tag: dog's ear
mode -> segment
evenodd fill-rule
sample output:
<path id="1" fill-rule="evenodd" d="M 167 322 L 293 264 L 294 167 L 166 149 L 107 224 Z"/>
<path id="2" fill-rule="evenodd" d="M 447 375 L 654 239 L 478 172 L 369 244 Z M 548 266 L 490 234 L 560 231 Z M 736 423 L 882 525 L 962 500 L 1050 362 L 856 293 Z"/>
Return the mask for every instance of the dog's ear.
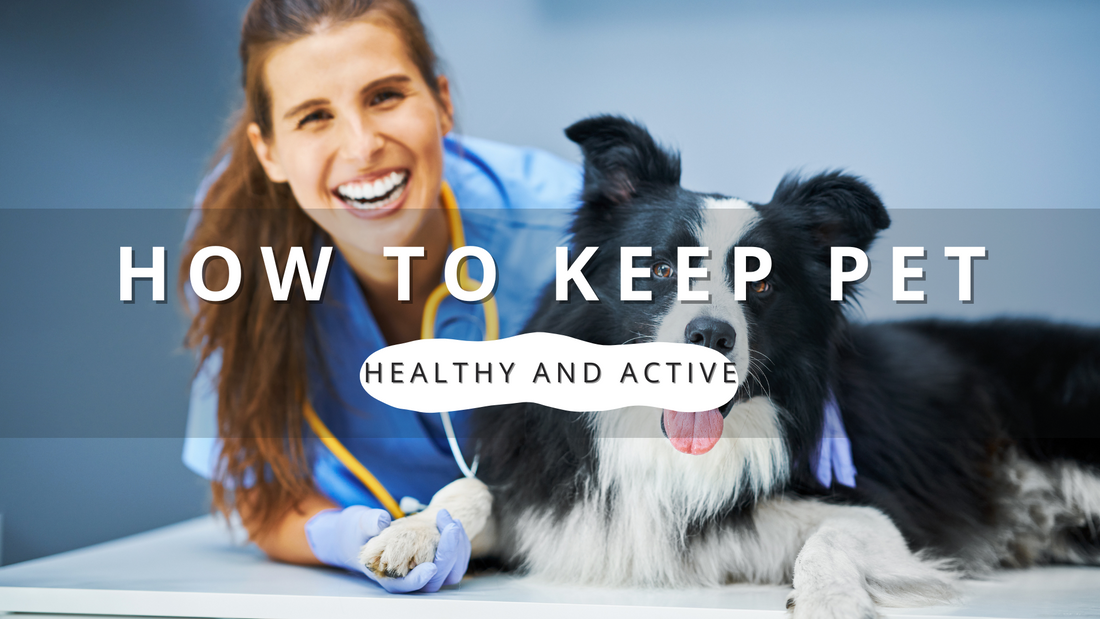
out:
<path id="1" fill-rule="evenodd" d="M 619 205 L 629 201 L 647 186 L 679 186 L 681 170 L 679 154 L 662 149 L 643 126 L 618 116 L 600 115 L 581 120 L 565 129 L 566 136 L 581 147 L 584 157 L 584 185 L 582 198 L 587 205 Z"/>
<path id="2" fill-rule="evenodd" d="M 879 232 L 889 227 L 891 221 L 881 200 L 869 185 L 857 177 L 832 170 L 802 181 L 797 175 L 790 174 L 784 177 L 777 188 L 768 208 L 795 209 L 799 211 L 798 219 L 823 247 L 844 246 L 857 247 L 865 251 L 869 248 Z"/>

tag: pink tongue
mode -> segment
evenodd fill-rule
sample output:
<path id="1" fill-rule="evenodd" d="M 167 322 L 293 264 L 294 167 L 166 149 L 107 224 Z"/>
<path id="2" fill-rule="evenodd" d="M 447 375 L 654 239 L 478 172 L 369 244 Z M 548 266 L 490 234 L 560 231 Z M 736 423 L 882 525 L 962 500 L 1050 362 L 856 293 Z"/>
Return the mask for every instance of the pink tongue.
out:
<path id="1" fill-rule="evenodd" d="M 694 455 L 701 455 L 712 449 L 722 435 L 724 418 L 717 409 L 694 413 L 673 411 L 665 408 L 663 415 L 664 428 L 674 448 L 683 453 Z"/>

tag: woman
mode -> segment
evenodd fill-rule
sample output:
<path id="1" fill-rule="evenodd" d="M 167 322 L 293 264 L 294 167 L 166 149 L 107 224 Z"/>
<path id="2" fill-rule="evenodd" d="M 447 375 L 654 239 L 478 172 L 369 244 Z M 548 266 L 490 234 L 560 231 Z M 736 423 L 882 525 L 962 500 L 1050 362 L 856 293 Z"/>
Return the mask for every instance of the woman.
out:
<path id="1" fill-rule="evenodd" d="M 376 577 L 355 558 L 360 546 L 390 523 L 386 498 L 371 493 L 307 428 L 305 411 L 312 410 L 392 496 L 428 501 L 435 491 L 459 476 L 438 417 L 391 409 L 365 395 L 357 376 L 363 360 L 380 347 L 419 338 L 426 299 L 437 286 L 455 233 L 440 200 L 449 186 L 458 203 L 467 244 L 487 248 L 498 265 L 497 300 L 502 338 L 519 332 L 553 273 L 553 247 L 563 242 L 567 211 L 579 193 L 580 171 L 544 153 L 448 136 L 454 122 L 447 78 L 436 73 L 434 57 L 415 7 L 407 0 L 254 0 L 243 21 L 241 51 L 245 101 L 205 195 L 181 265 L 181 282 L 187 281 L 191 259 L 201 247 L 220 245 L 232 249 L 242 262 L 239 296 L 225 303 L 192 302 L 195 312 L 187 340 L 203 362 L 193 386 L 184 461 L 213 482 L 214 505 L 224 513 L 238 510 L 252 539 L 273 559 L 302 564 L 328 564 L 364 572 L 391 592 L 431 591 L 462 578 L 470 547 L 459 522 L 439 513 L 440 541 L 435 563 L 423 563 L 403 578 Z M 259 248 L 272 246 L 281 273 L 293 246 L 304 247 L 315 268 L 321 246 L 335 246 L 322 303 L 306 302 L 299 278 L 287 302 L 273 301 Z M 447 299 L 434 322 L 437 337 L 483 339 L 487 328 L 481 306 Z M 425 258 L 413 260 L 410 302 L 398 302 L 398 262 L 382 255 L 386 246 L 424 246 Z M 224 261 L 214 260 L 206 266 L 206 287 L 217 291 L 228 279 Z M 470 276 L 480 279 L 480 264 L 470 264 Z"/>

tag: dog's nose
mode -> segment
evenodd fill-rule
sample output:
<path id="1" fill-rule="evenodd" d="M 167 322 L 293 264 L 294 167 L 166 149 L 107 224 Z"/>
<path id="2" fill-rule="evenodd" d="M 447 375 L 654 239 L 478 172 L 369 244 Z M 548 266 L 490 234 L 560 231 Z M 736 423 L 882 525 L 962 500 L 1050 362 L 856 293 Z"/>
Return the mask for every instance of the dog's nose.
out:
<path id="1" fill-rule="evenodd" d="M 732 351 L 736 340 L 736 333 L 732 326 L 726 322 L 708 317 L 697 317 L 689 322 L 685 331 L 685 342 L 711 348 L 723 354 L 727 354 Z"/>

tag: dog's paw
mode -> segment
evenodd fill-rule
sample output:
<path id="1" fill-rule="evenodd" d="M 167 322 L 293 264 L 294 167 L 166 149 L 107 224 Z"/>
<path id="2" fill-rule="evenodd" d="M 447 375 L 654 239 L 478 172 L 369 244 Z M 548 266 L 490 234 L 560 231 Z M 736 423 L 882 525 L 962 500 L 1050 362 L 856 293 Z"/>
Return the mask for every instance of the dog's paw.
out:
<path id="1" fill-rule="evenodd" d="M 360 551 L 359 558 L 360 562 L 378 576 L 394 578 L 405 577 L 416 565 L 433 562 L 440 537 L 434 518 L 430 518 L 414 515 L 394 521 L 391 525 L 366 543 Z"/>
<path id="2" fill-rule="evenodd" d="M 878 619 L 880 616 L 869 594 L 864 589 L 806 592 L 796 590 L 787 598 L 786 607 L 793 619 Z"/>

